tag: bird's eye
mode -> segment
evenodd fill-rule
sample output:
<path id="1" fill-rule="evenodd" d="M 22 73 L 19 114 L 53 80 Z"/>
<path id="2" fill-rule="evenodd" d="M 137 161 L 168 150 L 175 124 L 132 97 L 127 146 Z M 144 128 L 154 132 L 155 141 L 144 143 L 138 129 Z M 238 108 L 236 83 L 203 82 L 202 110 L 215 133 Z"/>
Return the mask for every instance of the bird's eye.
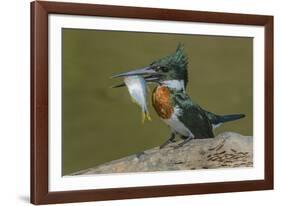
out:
<path id="1" fill-rule="evenodd" d="M 161 70 L 161 66 L 157 66 L 153 68 L 155 69 L 154 70 L 158 72 L 159 71 Z"/>
<path id="2" fill-rule="evenodd" d="M 165 67 L 161 66 L 157 66 L 155 70 L 157 71 L 166 72 L 169 70 Z"/>

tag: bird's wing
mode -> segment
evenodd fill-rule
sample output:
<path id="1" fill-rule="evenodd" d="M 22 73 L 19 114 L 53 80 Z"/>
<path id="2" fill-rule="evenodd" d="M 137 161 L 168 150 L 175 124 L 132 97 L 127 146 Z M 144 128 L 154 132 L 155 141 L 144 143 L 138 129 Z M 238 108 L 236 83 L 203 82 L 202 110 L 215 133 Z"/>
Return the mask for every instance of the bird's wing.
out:
<path id="1" fill-rule="evenodd" d="M 179 120 L 192 132 L 195 138 L 210 138 L 214 137 L 213 131 L 212 129 L 212 125 L 210 121 L 206 115 L 204 111 L 199 105 L 195 104 L 193 104 L 191 99 L 187 96 L 183 94 L 179 94 L 181 95 L 176 95 L 175 99 L 176 103 L 181 109 L 181 115 L 178 116 Z"/>
<path id="2" fill-rule="evenodd" d="M 219 119 L 220 121 L 220 116 L 208 111 L 204 110 L 205 113 L 208 118 L 212 124 L 219 124 L 220 123 Z"/>

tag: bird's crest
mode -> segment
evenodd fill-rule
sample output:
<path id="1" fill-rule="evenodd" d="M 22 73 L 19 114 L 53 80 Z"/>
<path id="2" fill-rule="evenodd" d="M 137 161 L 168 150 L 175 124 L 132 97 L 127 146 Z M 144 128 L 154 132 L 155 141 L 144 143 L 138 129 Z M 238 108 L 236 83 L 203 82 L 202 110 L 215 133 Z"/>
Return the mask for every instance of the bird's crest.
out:
<path id="1" fill-rule="evenodd" d="M 184 78 L 185 86 L 186 86 L 188 82 L 188 61 L 187 57 L 184 52 L 184 44 L 180 43 L 179 43 L 174 54 L 170 55 L 170 61 L 173 66 L 174 67 L 181 71 L 182 75 L 184 75 L 185 79 Z"/>
<path id="2" fill-rule="evenodd" d="M 184 45 L 181 43 L 179 43 L 177 47 L 175 52 L 171 54 L 156 61 L 152 62 L 152 64 L 151 65 L 156 67 L 164 67 L 168 69 L 170 78 L 179 79 L 183 78 L 185 86 L 185 88 L 188 82 L 188 73 L 187 71 L 188 61 L 187 57 L 184 52 Z"/>

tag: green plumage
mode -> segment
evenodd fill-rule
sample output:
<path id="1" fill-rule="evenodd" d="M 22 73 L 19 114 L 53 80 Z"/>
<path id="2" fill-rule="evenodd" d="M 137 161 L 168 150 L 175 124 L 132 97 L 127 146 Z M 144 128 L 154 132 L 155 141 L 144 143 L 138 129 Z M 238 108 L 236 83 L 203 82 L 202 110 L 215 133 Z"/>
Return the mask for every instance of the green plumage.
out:
<path id="1" fill-rule="evenodd" d="M 214 137 L 214 135 L 212 129 L 212 125 L 210 120 L 206 114 L 206 113 L 198 104 L 194 104 L 189 96 L 183 93 L 184 92 L 179 92 L 171 90 L 171 100 L 174 107 L 179 107 L 181 111 L 179 116 L 178 114 L 178 119 L 192 132 L 195 138 L 210 138 Z"/>
<path id="2" fill-rule="evenodd" d="M 184 80 L 185 88 L 188 82 L 188 69 L 187 71 L 188 64 L 188 60 L 184 52 L 184 48 L 183 44 L 179 44 L 175 52 L 175 53 L 172 54 L 168 56 L 162 58 L 156 61 L 152 62 L 150 66 L 154 68 L 156 69 L 154 70 L 161 72 L 163 76 L 161 78 L 165 80 Z"/>

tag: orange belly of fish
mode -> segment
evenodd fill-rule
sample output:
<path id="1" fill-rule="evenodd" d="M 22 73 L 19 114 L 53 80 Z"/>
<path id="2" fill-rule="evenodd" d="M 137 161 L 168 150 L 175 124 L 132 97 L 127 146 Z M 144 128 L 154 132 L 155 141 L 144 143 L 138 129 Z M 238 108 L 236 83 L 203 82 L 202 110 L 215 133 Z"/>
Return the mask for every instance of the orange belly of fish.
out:
<path id="1" fill-rule="evenodd" d="M 170 92 L 168 88 L 164 86 L 158 86 L 154 91 L 152 97 L 152 103 L 157 113 L 161 118 L 165 119 L 169 119 L 172 115 L 174 111 L 171 103 L 170 96 Z"/>

